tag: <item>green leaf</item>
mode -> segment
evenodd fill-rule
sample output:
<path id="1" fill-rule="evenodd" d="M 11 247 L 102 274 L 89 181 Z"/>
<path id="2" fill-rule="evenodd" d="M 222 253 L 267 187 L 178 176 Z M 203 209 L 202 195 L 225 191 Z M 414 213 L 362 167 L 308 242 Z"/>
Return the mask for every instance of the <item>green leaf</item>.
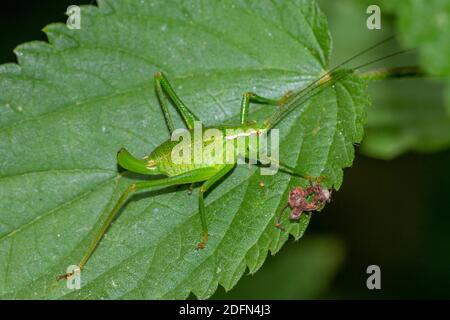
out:
<path id="1" fill-rule="evenodd" d="M 419 65 L 429 74 L 425 79 L 413 79 L 389 80 L 371 83 L 369 87 L 373 105 L 368 111 L 368 122 L 365 128 L 365 137 L 361 145 L 362 152 L 373 157 L 389 159 L 407 152 L 434 152 L 446 149 L 450 146 L 450 92 L 448 67 L 450 63 L 449 32 L 448 23 L 450 15 L 448 1 L 416 1 L 383 1 L 379 0 L 371 1 L 352 0 L 341 2 L 320 1 L 322 9 L 327 13 L 334 40 L 337 44 L 334 53 L 335 63 L 342 61 L 354 52 L 395 34 L 397 39 L 365 55 L 369 61 L 406 48 L 416 48 L 412 52 L 398 56 L 382 62 L 379 66 L 373 64 L 373 68 Z M 355 29 L 355 25 L 364 26 L 368 15 L 361 14 L 370 4 L 378 4 L 381 9 L 382 29 L 377 31 L 361 27 Z M 352 44 L 345 45 L 351 32 Z"/>
<path id="2" fill-rule="evenodd" d="M 429 74 L 440 77 L 440 80 L 447 81 L 446 94 L 446 103 L 448 116 L 447 128 L 450 122 L 450 20 L 450 2 L 446 0 L 423 0 L 407 1 L 403 0 L 396 3 L 394 7 L 398 17 L 397 27 L 403 40 L 408 46 L 418 48 L 421 60 L 421 65 Z"/>
<path id="3" fill-rule="evenodd" d="M 290 188 L 303 182 L 280 172 L 274 176 L 261 176 L 255 167 L 240 166 L 207 196 L 206 201 L 210 239 L 205 250 L 194 250 L 200 236 L 197 191 L 188 195 L 185 187 L 158 190 L 134 197 L 121 212 L 82 272 L 82 290 L 72 291 L 54 278 L 70 265 L 78 263 L 104 217 L 124 188 L 138 177 L 119 175 L 115 157 L 118 149 L 125 147 L 138 156 L 143 156 L 169 137 L 153 87 L 153 74 L 157 71 L 165 71 L 179 95 L 206 124 L 216 124 L 237 119 L 241 95 L 249 89 L 267 97 L 277 97 L 289 90 L 303 87 L 326 72 L 331 44 L 326 19 L 312 1 L 131 1 L 108 0 L 99 2 L 99 7 L 87 6 L 82 8 L 81 30 L 70 30 L 62 24 L 53 24 L 44 28 L 50 43 L 30 42 L 16 48 L 19 63 L 0 66 L 0 297 L 7 298 L 99 298 L 111 299 L 186 298 L 191 292 L 199 298 L 211 297 L 219 284 L 228 290 L 234 286 L 247 268 L 252 274 L 262 265 L 269 251 L 276 253 L 290 236 L 274 227 L 275 214 L 285 203 Z M 342 182 L 342 168 L 352 165 L 354 154 L 353 144 L 361 140 L 367 98 L 364 82 L 355 76 L 348 76 L 302 105 L 280 124 L 280 158 L 314 176 L 327 175 L 326 184 L 339 188 Z M 290 234 L 301 238 L 310 218 L 304 215 L 298 224 L 283 220 Z M 273 112 L 270 107 L 254 107 L 251 118 L 262 118 Z"/>
<path id="4" fill-rule="evenodd" d="M 371 84 L 370 90 L 373 94 L 373 106 L 370 110 L 365 128 L 366 134 L 360 149 L 367 155 L 379 158 L 390 159 L 410 151 L 421 152 L 435 152 L 439 150 L 444 150 L 450 146 L 450 120 L 444 106 L 442 92 L 443 86 L 439 86 L 432 82 L 420 79 L 410 80 L 393 83 L 389 81 Z"/>
<path id="5" fill-rule="evenodd" d="M 446 0 L 404 0 L 400 1 L 384 1 L 381 6 L 396 13 L 399 38 L 407 47 L 416 48 L 421 67 L 429 74 L 428 78 L 434 79 L 434 84 L 430 81 L 409 81 L 407 86 L 403 83 L 390 83 L 389 86 L 395 86 L 395 94 L 385 85 L 377 85 L 378 92 L 374 101 L 374 106 L 369 113 L 369 117 L 366 136 L 362 145 L 363 152 L 374 157 L 389 159 L 408 151 L 425 152 L 433 152 L 446 149 L 450 146 L 450 19 L 450 2 Z"/>
<path id="6" fill-rule="evenodd" d="M 450 77 L 450 2 L 447 0 L 401 0 L 393 2 L 391 1 L 385 3 L 394 10 L 398 17 L 397 24 L 402 40 L 410 47 L 418 47 L 421 59 L 421 64 L 430 74 Z"/>
<path id="7" fill-rule="evenodd" d="M 230 292 L 226 293 L 222 290 L 213 295 L 212 299 L 263 299 L 315 299 L 320 298 L 323 293 L 327 291 L 340 268 L 345 256 L 345 251 L 342 242 L 335 238 L 331 237 L 314 236 L 303 239 L 300 244 L 293 242 L 286 245 L 281 252 L 274 257 L 269 257 L 267 261 L 257 273 L 253 275 L 246 275 L 242 279 Z"/>

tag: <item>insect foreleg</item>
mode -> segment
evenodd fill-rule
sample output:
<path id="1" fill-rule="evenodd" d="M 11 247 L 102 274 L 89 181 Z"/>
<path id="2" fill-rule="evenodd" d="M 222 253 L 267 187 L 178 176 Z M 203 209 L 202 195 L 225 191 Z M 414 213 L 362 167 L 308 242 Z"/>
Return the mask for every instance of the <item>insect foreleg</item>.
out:
<path id="1" fill-rule="evenodd" d="M 168 128 L 170 132 L 170 134 L 172 134 L 175 128 L 169 111 L 166 102 L 165 98 L 161 84 L 161 82 L 155 75 L 155 88 L 160 105 Z"/>
<path id="2" fill-rule="evenodd" d="M 194 121 L 200 121 L 198 117 L 185 105 L 175 92 L 169 82 L 165 76 L 162 72 L 157 72 L 155 75 L 155 79 L 156 89 L 167 124 L 170 131 L 172 133 L 174 129 L 174 126 L 164 99 L 164 92 L 174 104 L 189 129 L 194 129 Z"/>

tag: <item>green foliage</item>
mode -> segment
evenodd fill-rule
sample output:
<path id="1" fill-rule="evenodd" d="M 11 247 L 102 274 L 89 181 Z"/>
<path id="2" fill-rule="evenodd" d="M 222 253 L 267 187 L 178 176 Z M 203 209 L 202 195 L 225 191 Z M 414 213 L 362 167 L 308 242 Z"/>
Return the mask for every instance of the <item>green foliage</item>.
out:
<path id="1" fill-rule="evenodd" d="M 167 74 L 180 96 L 205 123 L 214 124 L 236 120 L 241 96 L 246 91 L 251 90 L 265 96 L 276 97 L 291 89 L 300 88 L 327 71 L 331 42 L 325 17 L 312 1 L 135 1 L 103 0 L 98 6 L 83 6 L 81 30 L 70 30 L 62 24 L 53 24 L 44 28 L 50 43 L 32 42 L 21 45 L 16 50 L 19 64 L 0 65 L 0 298 L 185 298 L 191 292 L 200 298 L 207 298 L 221 285 L 228 290 L 235 285 L 247 268 L 252 274 L 262 265 L 269 251 L 276 253 L 292 233 L 298 239 L 305 231 L 309 218 L 305 215 L 298 224 L 284 221 L 289 233 L 282 233 L 274 227 L 274 216 L 285 203 L 289 189 L 303 182 L 280 172 L 275 176 L 260 176 L 255 167 L 240 166 L 206 197 L 210 240 L 205 250 L 194 250 L 200 234 L 196 191 L 189 196 L 184 187 L 155 191 L 133 198 L 121 213 L 97 249 L 82 275 L 82 290 L 75 292 L 68 290 L 63 282 L 57 283 L 55 277 L 80 259 L 107 212 L 127 184 L 139 177 L 119 175 L 115 157 L 117 150 L 124 146 L 138 156 L 143 156 L 169 137 L 153 88 L 153 74 L 160 69 Z M 353 75 L 337 83 L 301 106 L 280 124 L 280 158 L 312 175 L 327 175 L 327 184 L 339 188 L 342 182 L 342 168 L 352 165 L 354 154 L 353 144 L 360 141 L 368 98 L 362 81 Z M 273 111 L 268 107 L 255 107 L 251 117 L 263 118 Z"/>
<path id="2" fill-rule="evenodd" d="M 401 83 L 395 85 L 396 94 L 389 94 L 389 89 L 384 85 L 377 85 L 376 88 L 381 90 L 374 102 L 374 108 L 370 111 L 367 129 L 367 135 L 361 148 L 365 153 L 379 158 L 391 158 L 408 151 L 431 152 L 444 149 L 450 147 L 450 84 L 450 21 L 450 2 L 446 0 L 419 0 L 413 1 L 403 0 L 401 1 L 385 1 L 381 3 L 381 7 L 396 14 L 397 27 L 400 40 L 408 47 L 417 49 L 421 66 L 435 82 L 434 86 L 431 81 L 411 82 L 407 85 Z M 446 87 L 436 82 L 447 83 Z"/>
<path id="3" fill-rule="evenodd" d="M 370 94 L 373 99 L 373 107 L 369 108 L 364 140 L 361 146 L 362 153 L 378 158 L 389 159 L 409 151 L 424 152 L 433 152 L 446 149 L 450 146 L 450 81 L 449 67 L 450 63 L 450 29 L 448 25 L 450 20 L 449 2 L 445 0 L 385 1 L 380 0 L 368 1 L 353 0 L 331 1 L 324 0 L 319 2 L 328 17 L 331 31 L 336 44 L 333 56 L 334 63 L 339 63 L 358 50 L 394 34 L 399 43 L 392 42 L 366 55 L 367 61 L 407 48 L 416 48 L 413 52 L 389 59 L 370 68 L 419 65 L 428 73 L 427 79 L 415 80 L 408 79 L 396 80 L 387 80 L 380 83 L 370 83 Z M 364 27 L 367 20 L 366 7 L 375 3 L 381 8 L 382 30 L 369 30 Z M 348 41 L 350 33 L 352 41 Z"/>
<path id="4" fill-rule="evenodd" d="M 433 152 L 450 147 L 450 119 L 445 109 L 442 92 L 444 86 L 421 79 L 409 80 L 393 83 L 389 81 L 371 84 L 371 92 L 375 92 L 373 100 L 373 107 L 369 113 L 364 141 L 361 146 L 361 150 L 366 154 L 377 158 L 390 159 L 409 151 L 426 152 Z M 395 92 L 391 91 L 394 85 Z"/>
<path id="5" fill-rule="evenodd" d="M 430 74 L 449 77 L 450 75 L 450 2 L 446 0 L 402 0 L 400 1 L 386 1 L 386 5 L 394 10 L 398 18 L 397 23 L 397 27 L 400 33 L 402 39 L 409 47 L 418 47 L 421 59 L 421 64 Z"/>
<path id="6" fill-rule="evenodd" d="M 325 292 L 335 276 L 341 265 L 344 259 L 345 254 L 343 244 L 337 239 L 333 237 L 307 237 L 299 243 L 288 243 L 278 255 L 268 258 L 263 267 L 256 274 L 244 276 L 241 280 L 230 292 L 226 293 L 222 290 L 217 292 L 212 298 L 219 299 L 315 299 Z"/>

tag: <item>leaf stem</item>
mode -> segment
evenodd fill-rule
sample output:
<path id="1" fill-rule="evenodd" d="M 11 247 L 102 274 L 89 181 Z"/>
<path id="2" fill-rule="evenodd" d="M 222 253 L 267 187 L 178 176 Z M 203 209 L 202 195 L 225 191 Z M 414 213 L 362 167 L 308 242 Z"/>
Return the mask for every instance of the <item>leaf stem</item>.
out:
<path id="1" fill-rule="evenodd" d="M 384 68 L 372 70 L 361 72 L 356 72 L 359 76 L 367 80 L 380 80 L 397 78 L 410 77 L 421 77 L 426 74 L 417 66 L 405 66 L 407 67 Z"/>

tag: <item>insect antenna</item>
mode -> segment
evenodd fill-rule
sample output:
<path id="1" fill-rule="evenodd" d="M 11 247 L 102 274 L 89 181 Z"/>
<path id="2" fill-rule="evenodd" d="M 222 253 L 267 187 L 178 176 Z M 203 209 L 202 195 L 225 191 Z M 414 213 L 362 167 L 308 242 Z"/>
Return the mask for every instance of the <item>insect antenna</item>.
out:
<path id="1" fill-rule="evenodd" d="M 406 50 L 397 51 L 387 55 L 373 60 L 360 65 L 352 69 L 354 71 L 358 70 L 362 68 L 389 58 L 405 53 L 415 50 L 416 49 L 404 49 Z"/>
<path id="2" fill-rule="evenodd" d="M 367 66 L 380 61 L 414 50 L 414 49 L 401 50 L 373 60 L 360 65 L 355 68 L 346 71 L 339 74 L 337 69 L 352 61 L 362 55 L 394 38 L 394 36 L 392 36 L 370 47 L 363 50 L 336 66 L 316 80 L 314 81 L 287 100 L 287 101 L 278 112 L 276 112 L 264 122 L 267 129 L 273 128 L 278 123 L 293 110 L 298 106 L 301 105 L 319 93 L 324 89 L 360 69 Z M 331 75 L 334 73 L 339 75 L 336 77 Z M 322 90 L 316 90 L 320 88 Z"/>
<path id="3" fill-rule="evenodd" d="M 337 65 L 317 79 L 301 90 L 299 93 L 303 92 L 307 90 L 316 84 L 321 83 L 322 80 L 326 78 L 339 68 L 354 60 L 368 52 L 386 43 L 395 38 L 395 36 L 393 35 L 389 37 L 365 49 L 359 52 Z"/>

